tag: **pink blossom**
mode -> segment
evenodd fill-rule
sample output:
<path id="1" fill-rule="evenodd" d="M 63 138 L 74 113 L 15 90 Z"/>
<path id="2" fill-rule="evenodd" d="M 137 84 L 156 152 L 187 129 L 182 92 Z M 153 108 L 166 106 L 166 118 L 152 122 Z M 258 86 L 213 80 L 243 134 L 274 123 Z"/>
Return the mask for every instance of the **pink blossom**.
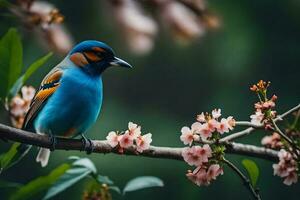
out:
<path id="1" fill-rule="evenodd" d="M 223 174 L 223 170 L 220 166 L 219 164 L 213 164 L 212 166 L 211 164 L 207 170 L 207 166 L 203 165 L 199 166 L 192 172 L 189 170 L 187 174 L 186 173 L 187 178 L 199 186 L 205 185 L 205 186 L 209 185 L 211 181 L 216 179 L 217 177 L 218 176 Z"/>
<path id="2" fill-rule="evenodd" d="M 201 114 L 197 115 L 197 121 L 202 122 L 206 122 L 205 116 L 203 112 Z"/>
<path id="3" fill-rule="evenodd" d="M 205 144 L 201 149 L 197 149 L 196 152 L 201 158 L 202 160 L 202 162 L 208 162 L 208 158 L 212 156 L 212 151 L 209 145 L 207 144 Z"/>
<path id="4" fill-rule="evenodd" d="M 206 139 L 212 136 L 212 132 L 208 125 L 208 123 L 204 123 L 201 127 L 201 128 L 199 132 L 202 139 Z"/>
<path id="5" fill-rule="evenodd" d="M 131 139 L 136 139 L 137 137 L 141 135 L 141 127 L 136 124 L 132 122 L 129 122 L 128 125 L 128 131 L 125 131 L 133 138 Z"/>
<path id="6" fill-rule="evenodd" d="M 279 134 L 275 132 L 270 136 L 266 136 L 262 138 L 261 143 L 261 144 L 274 149 L 277 148 L 281 148 L 283 145 L 282 141 L 281 143 L 281 138 Z"/>
<path id="7" fill-rule="evenodd" d="M 293 183 L 297 183 L 298 179 L 298 175 L 297 175 L 296 171 L 293 171 L 289 173 L 287 177 L 286 175 L 286 178 L 285 178 L 283 183 L 287 185 L 291 185 Z"/>
<path id="8" fill-rule="evenodd" d="M 272 108 L 275 107 L 275 102 L 274 102 L 271 100 L 264 102 L 262 105 L 263 108 L 266 109 Z"/>
<path id="9" fill-rule="evenodd" d="M 149 133 L 142 136 L 139 136 L 136 140 L 136 148 L 137 148 L 136 150 L 141 153 L 142 152 L 145 150 L 149 149 L 150 145 L 150 144 L 152 141 L 152 135 L 153 134 Z"/>
<path id="10" fill-rule="evenodd" d="M 199 133 L 202 127 L 202 124 L 198 122 L 196 122 L 191 125 L 191 129 L 193 132 L 194 133 Z"/>
<path id="11" fill-rule="evenodd" d="M 263 145 L 267 146 L 268 145 L 269 146 L 270 144 L 270 147 L 273 141 L 272 136 L 266 136 L 262 138 L 261 143 Z"/>
<path id="12" fill-rule="evenodd" d="M 251 123 L 255 125 L 261 125 L 262 123 L 263 117 L 264 119 L 264 114 L 259 110 L 258 110 L 255 112 L 256 113 L 250 116 L 251 120 Z"/>
<path id="13" fill-rule="evenodd" d="M 34 90 L 36 89 L 31 86 L 23 86 L 21 89 L 22 97 L 24 100 L 30 102 L 33 98 L 35 94 L 36 91 Z"/>
<path id="14" fill-rule="evenodd" d="M 214 132 L 218 126 L 218 121 L 214 119 L 210 119 L 209 121 L 208 119 L 207 125 L 211 132 Z"/>
<path id="15" fill-rule="evenodd" d="M 223 118 L 222 117 L 221 122 L 218 123 L 217 130 L 220 134 L 223 134 L 225 131 L 226 133 L 229 132 L 229 125 L 227 119 Z"/>
<path id="16" fill-rule="evenodd" d="M 119 141 L 118 138 L 119 136 L 115 133 L 117 132 L 112 131 L 110 132 L 109 132 L 106 138 L 108 143 L 111 147 L 113 147 L 117 146 Z"/>
<path id="17" fill-rule="evenodd" d="M 202 147 L 198 146 L 194 146 L 190 148 L 184 148 L 182 152 L 182 155 L 184 159 L 189 165 L 193 166 L 199 166 L 204 162 L 208 162 L 208 158 L 212 156 L 212 152 L 210 147 L 207 144 Z"/>
<path id="18" fill-rule="evenodd" d="M 277 175 L 281 177 L 286 177 L 289 173 L 289 172 L 284 163 L 281 163 L 277 164 L 273 164 L 274 174 L 275 175 Z"/>
<path id="19" fill-rule="evenodd" d="M 274 174 L 284 178 L 284 184 L 289 185 L 298 181 L 298 177 L 297 173 L 298 169 L 297 167 L 297 163 L 293 158 L 292 154 L 287 151 L 283 149 L 281 149 L 278 154 L 279 160 L 280 160 L 278 164 L 273 164 Z"/>
<path id="20" fill-rule="evenodd" d="M 120 135 L 119 138 L 119 143 L 121 148 L 127 148 L 132 146 L 133 144 L 133 138 L 128 132 L 123 135 Z"/>
<path id="21" fill-rule="evenodd" d="M 189 165 L 194 166 L 192 165 L 197 166 L 198 166 L 202 164 L 202 159 L 196 152 L 197 149 L 201 149 L 201 147 L 199 146 L 194 146 L 190 148 L 188 147 L 184 148 L 182 152 L 182 155 L 186 163 L 187 162 Z"/>
<path id="22" fill-rule="evenodd" d="M 187 174 L 186 175 L 189 180 L 195 183 L 197 179 L 197 175 L 191 171 L 189 170 Z"/>
<path id="23" fill-rule="evenodd" d="M 278 154 L 279 159 L 281 160 L 288 161 L 292 159 L 292 157 L 291 153 L 290 153 L 283 149 L 281 149 Z"/>
<path id="24" fill-rule="evenodd" d="M 233 130 L 233 129 L 235 125 L 235 120 L 232 116 L 228 116 L 230 117 L 227 117 L 228 126 L 229 130 Z"/>
<path id="25" fill-rule="evenodd" d="M 195 183 L 199 186 L 203 185 L 208 186 L 210 184 L 210 180 L 208 179 L 206 169 L 204 168 L 202 168 L 198 170 L 197 175 L 196 181 Z"/>
<path id="26" fill-rule="evenodd" d="M 186 146 L 187 144 L 191 145 L 194 139 L 193 135 L 194 135 L 191 129 L 190 128 L 185 126 L 185 128 L 184 126 L 181 130 L 181 134 L 182 133 L 180 137 L 180 139 Z"/>
<path id="27" fill-rule="evenodd" d="M 214 109 L 212 112 L 212 116 L 214 119 L 218 119 L 221 115 L 221 109 Z"/>
<path id="28" fill-rule="evenodd" d="M 209 180 L 213 179 L 215 180 L 217 176 L 222 175 L 223 175 L 223 169 L 219 166 L 221 165 L 215 164 L 211 165 L 208 169 L 207 173 L 207 177 Z"/>
<path id="29" fill-rule="evenodd" d="M 194 139 L 198 139 L 197 135 L 195 134 L 198 133 L 199 133 L 202 126 L 199 122 L 196 122 L 192 124 L 191 129 L 188 127 L 186 127 L 186 126 L 181 129 L 181 133 L 182 133 L 180 137 L 181 141 L 186 145 L 188 144 L 191 145 L 194 140 Z"/>
<path id="30" fill-rule="evenodd" d="M 187 174 L 186 173 L 187 178 L 199 186 L 204 185 L 208 185 L 209 183 L 206 175 L 206 169 L 202 167 L 204 166 L 200 166 L 196 168 L 195 168 L 193 172 L 189 170 Z"/>

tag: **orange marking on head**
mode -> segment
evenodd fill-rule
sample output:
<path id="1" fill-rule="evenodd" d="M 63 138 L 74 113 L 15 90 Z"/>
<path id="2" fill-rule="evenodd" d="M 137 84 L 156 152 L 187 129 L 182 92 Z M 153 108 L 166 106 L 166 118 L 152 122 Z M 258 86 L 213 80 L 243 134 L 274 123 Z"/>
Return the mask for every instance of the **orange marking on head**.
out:
<path id="1" fill-rule="evenodd" d="M 88 52 L 84 52 L 85 56 L 91 61 L 93 62 L 97 62 L 101 60 L 103 58 L 101 58 L 94 53 L 95 52 L 89 51 Z"/>
<path id="2" fill-rule="evenodd" d="M 67 130 L 63 135 L 63 137 L 70 137 L 74 135 L 77 129 L 75 128 L 71 128 Z"/>
<path id="3" fill-rule="evenodd" d="M 87 60 L 82 53 L 76 52 L 78 53 L 75 53 L 70 56 L 70 60 L 76 65 L 82 67 L 88 64 L 89 64 Z"/>
<path id="4" fill-rule="evenodd" d="M 105 50 L 99 47 L 94 47 L 91 49 L 97 52 L 105 52 Z"/>
<path id="5" fill-rule="evenodd" d="M 58 80 L 60 79 L 63 73 L 62 71 L 57 71 L 55 72 L 49 76 L 47 77 L 46 78 L 43 83 L 43 84 L 47 84 Z"/>

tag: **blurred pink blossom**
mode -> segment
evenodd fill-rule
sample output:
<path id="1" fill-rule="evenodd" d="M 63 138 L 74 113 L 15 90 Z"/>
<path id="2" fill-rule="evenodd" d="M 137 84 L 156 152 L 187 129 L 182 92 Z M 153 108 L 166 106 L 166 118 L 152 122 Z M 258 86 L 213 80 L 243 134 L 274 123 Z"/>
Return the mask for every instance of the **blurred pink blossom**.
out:
<path id="1" fill-rule="evenodd" d="M 262 138 L 261 143 L 262 145 L 275 149 L 280 148 L 284 145 L 283 144 L 281 141 L 281 137 L 278 133 L 274 132 L 271 136 L 266 136 Z"/>
<path id="2" fill-rule="evenodd" d="M 297 163 L 294 159 L 291 153 L 283 149 L 281 149 L 278 154 L 279 159 L 279 163 L 277 164 L 273 164 L 274 174 L 284 178 L 284 182 L 283 183 L 287 185 L 291 185 L 293 183 L 297 183 L 298 179 L 298 170 Z"/>
<path id="3" fill-rule="evenodd" d="M 35 94 L 35 89 L 31 86 L 23 86 L 21 89 L 21 95 L 19 95 L 19 94 L 12 98 L 9 103 L 9 111 L 11 115 L 10 118 L 12 123 L 14 127 L 18 128 L 22 128 L 24 120 L 25 117 L 28 110 L 29 110 L 30 104 Z"/>
<path id="4" fill-rule="evenodd" d="M 190 11 L 187 7 L 180 3 L 175 1 L 168 1 L 168 3 L 165 3 L 161 12 L 163 20 L 164 21 L 166 26 L 170 26 L 169 27 L 172 31 L 174 33 L 175 37 L 181 41 L 189 41 L 189 40 L 197 38 L 201 36 L 205 33 L 205 28 L 204 26 L 196 14 Z"/>
<path id="5" fill-rule="evenodd" d="M 57 9 L 54 5 L 48 2 L 44 1 L 33 1 L 30 5 L 28 9 L 28 14 L 34 17 L 38 26 L 33 26 L 33 29 L 37 35 L 41 43 L 44 47 L 52 49 L 57 52 L 63 54 L 67 53 L 71 49 L 74 44 L 73 38 L 62 23 L 64 19 Z M 34 23 L 36 22 L 31 22 Z"/>
<path id="6" fill-rule="evenodd" d="M 133 53 L 140 54 L 144 54 L 149 52 L 153 48 L 154 44 L 154 38 L 157 33 L 157 25 L 155 21 L 141 9 L 140 5 L 136 1 L 132 0 L 119 0 L 118 3 L 112 4 L 114 5 L 112 8 L 114 12 L 114 16 L 118 24 L 121 28 L 120 30 L 122 31 L 128 45 L 130 49 Z"/>
<path id="7" fill-rule="evenodd" d="M 35 88 L 34 88 L 31 86 L 23 86 L 21 89 L 22 97 L 24 100 L 25 101 L 30 101 L 32 100 L 34 96 L 36 91 Z"/>

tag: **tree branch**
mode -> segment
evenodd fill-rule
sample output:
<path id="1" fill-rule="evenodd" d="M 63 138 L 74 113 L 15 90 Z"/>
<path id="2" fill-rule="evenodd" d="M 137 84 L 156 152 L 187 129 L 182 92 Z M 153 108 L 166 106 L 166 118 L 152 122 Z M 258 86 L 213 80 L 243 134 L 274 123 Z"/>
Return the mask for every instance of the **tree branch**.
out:
<path id="1" fill-rule="evenodd" d="M 9 140 L 36 146 L 41 147 L 50 148 L 52 144 L 50 138 L 46 135 L 40 135 L 1 124 L 0 125 L 0 139 Z M 278 152 L 273 150 L 262 147 L 258 147 L 253 145 L 247 145 L 236 143 L 226 143 L 226 152 L 233 154 L 245 155 L 264 159 L 272 161 L 277 161 L 278 158 L 277 155 Z M 125 150 L 124 155 L 137 155 L 146 157 L 163 158 L 168 159 L 183 160 L 181 153 L 184 148 L 166 147 L 161 147 L 151 146 L 150 149 L 146 150 L 142 153 L 137 153 L 134 148 L 130 148 Z M 56 149 L 69 150 L 83 150 L 84 146 L 81 140 L 75 139 L 57 138 Z M 100 140 L 91 140 L 95 148 L 93 150 L 94 153 L 113 153 L 120 154 L 116 148 L 112 148 L 106 141 Z"/>

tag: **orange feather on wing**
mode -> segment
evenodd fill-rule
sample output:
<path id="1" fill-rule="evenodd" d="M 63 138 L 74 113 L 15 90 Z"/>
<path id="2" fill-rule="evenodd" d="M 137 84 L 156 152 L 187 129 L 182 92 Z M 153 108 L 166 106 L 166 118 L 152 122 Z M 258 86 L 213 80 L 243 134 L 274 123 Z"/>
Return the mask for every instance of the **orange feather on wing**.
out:
<path id="1" fill-rule="evenodd" d="M 36 93 L 34 98 L 33 99 L 24 121 L 23 128 L 23 129 L 27 127 L 33 120 L 38 112 L 43 106 L 44 104 L 47 100 L 56 90 L 59 86 L 59 82 L 61 78 L 63 73 L 61 69 L 59 68 L 54 68 L 54 69 L 50 71 L 46 77 L 43 80 L 39 89 Z"/>

